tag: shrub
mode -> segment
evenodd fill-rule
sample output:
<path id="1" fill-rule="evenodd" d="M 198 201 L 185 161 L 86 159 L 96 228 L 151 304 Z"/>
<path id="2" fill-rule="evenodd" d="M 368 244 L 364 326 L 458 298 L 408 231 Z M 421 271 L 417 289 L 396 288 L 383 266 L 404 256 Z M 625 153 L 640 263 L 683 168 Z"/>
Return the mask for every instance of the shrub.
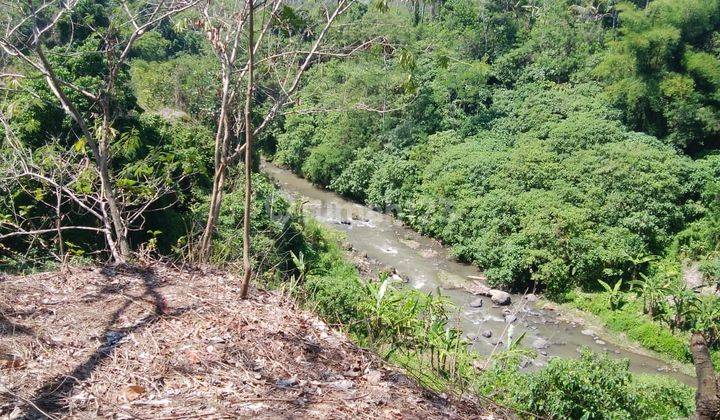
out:
<path id="1" fill-rule="evenodd" d="M 585 350 L 581 355 L 579 360 L 553 358 L 545 369 L 530 375 L 526 392 L 519 393 L 530 412 L 551 418 L 596 419 L 669 418 L 684 417 L 690 415 L 693 409 L 693 390 L 673 381 L 639 380 L 628 371 L 629 364 L 627 360 L 614 360 L 605 355 L 599 355 Z"/>
<path id="2" fill-rule="evenodd" d="M 302 237 L 299 232 L 298 216 L 291 211 L 289 203 L 284 199 L 267 177 L 261 174 L 253 174 L 253 207 L 251 213 L 251 250 L 253 267 L 256 272 L 263 272 L 272 268 L 284 268 L 290 264 L 289 251 L 293 250 L 297 255 L 302 245 Z M 237 188 L 225 195 L 217 224 L 211 259 L 214 263 L 225 264 L 242 260 L 242 233 L 244 206 L 244 189 Z M 209 200 L 204 200 L 193 208 L 192 220 L 195 225 L 195 232 L 201 232 L 207 216 Z M 243 184 L 242 175 L 234 179 L 239 185 Z"/>

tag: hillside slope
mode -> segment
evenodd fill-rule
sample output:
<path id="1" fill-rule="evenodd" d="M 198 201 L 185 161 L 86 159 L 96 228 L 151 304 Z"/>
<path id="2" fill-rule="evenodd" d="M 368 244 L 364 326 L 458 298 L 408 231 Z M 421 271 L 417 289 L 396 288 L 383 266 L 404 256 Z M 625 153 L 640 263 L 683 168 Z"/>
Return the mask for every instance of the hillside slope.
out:
<path id="1" fill-rule="evenodd" d="M 250 300 L 238 300 L 235 281 L 223 272 L 185 271 L 164 266 L 155 266 L 149 269 L 73 269 L 69 272 L 0 277 L 0 417 L 47 417 L 192 418 L 264 417 L 339 418 L 481 418 L 482 412 L 466 403 L 452 403 L 418 386 L 414 381 L 384 364 L 377 356 L 359 348 L 308 311 L 299 310 L 294 303 L 276 292 L 252 291 Z"/>

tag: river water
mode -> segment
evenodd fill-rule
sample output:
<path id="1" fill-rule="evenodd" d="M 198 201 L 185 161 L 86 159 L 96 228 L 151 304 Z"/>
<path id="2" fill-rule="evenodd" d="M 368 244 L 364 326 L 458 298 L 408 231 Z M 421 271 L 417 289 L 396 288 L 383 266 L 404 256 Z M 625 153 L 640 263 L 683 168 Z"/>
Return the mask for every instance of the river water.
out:
<path id="1" fill-rule="evenodd" d="M 480 354 L 489 354 L 525 332 L 522 345 L 536 348 L 539 355 L 528 368 L 544 366 L 550 357 L 577 357 L 582 346 L 597 352 L 606 352 L 613 357 L 630 359 L 630 369 L 634 372 L 669 375 L 689 385 L 695 385 L 695 379 L 674 369 L 663 361 L 642 352 L 612 345 L 601 330 L 592 330 L 554 311 L 538 308 L 521 295 L 512 295 L 512 305 L 504 307 L 493 305 L 489 298 L 483 297 L 483 305 L 479 307 L 470 306 L 480 298 L 455 285 L 483 275 L 477 267 L 459 262 L 437 241 L 423 236 L 405 226 L 393 217 L 345 199 L 334 193 L 318 188 L 289 171 L 265 162 L 262 168 L 278 185 L 291 200 L 303 200 L 306 213 L 330 228 L 345 232 L 348 242 L 355 250 L 382 265 L 393 267 L 409 286 L 424 292 L 434 292 L 438 289 L 458 307 L 456 319 L 464 333 L 472 339 L 473 346 Z"/>

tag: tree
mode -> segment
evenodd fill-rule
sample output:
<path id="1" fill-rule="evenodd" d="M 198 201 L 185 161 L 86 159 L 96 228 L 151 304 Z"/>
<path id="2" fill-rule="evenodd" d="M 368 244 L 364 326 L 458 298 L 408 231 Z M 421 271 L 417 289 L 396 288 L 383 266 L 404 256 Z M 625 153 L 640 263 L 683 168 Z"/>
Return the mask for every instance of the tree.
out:
<path id="1" fill-rule="evenodd" d="M 87 145 L 91 152 L 91 163 L 99 178 L 99 184 L 93 186 L 94 193 L 80 197 L 65 183 L 54 177 L 45 176 L 36 166 L 25 160 L 16 176 L 31 178 L 54 189 L 96 218 L 103 227 L 95 229 L 103 233 L 114 261 L 122 264 L 132 255 L 128 235 L 131 225 L 161 194 L 143 203 L 133 203 L 119 195 L 111 166 L 113 158 L 112 144 L 119 133 L 113 125 L 120 111 L 117 106 L 119 77 L 126 69 L 126 63 L 136 41 L 160 22 L 195 5 L 198 0 L 144 1 L 132 2 L 120 1 L 104 5 L 109 12 L 106 30 L 97 30 L 91 25 L 82 29 L 94 35 L 97 48 L 89 51 L 79 51 L 99 58 L 103 72 L 93 86 L 84 86 L 57 73 L 61 65 L 51 56 L 58 47 L 72 48 L 74 39 L 61 26 L 81 26 L 76 20 L 88 3 L 80 0 L 44 0 L 40 2 L 14 2 L 6 16 L 5 31 L 0 40 L 0 46 L 5 53 L 28 66 L 28 72 L 34 71 L 40 74 L 48 88 L 59 102 L 63 110 L 73 121 L 79 131 L 76 145 L 79 150 Z M 31 235 L 39 232 L 19 229 L 13 235 Z M 8 141 L 16 146 L 15 151 L 22 157 L 19 145 L 8 137 Z M 10 126 L 5 124 L 5 135 L 12 136 Z M 91 229 L 87 226 L 74 226 L 70 229 Z"/>
<path id="2" fill-rule="evenodd" d="M 319 55 L 339 55 L 351 53 L 353 49 L 364 47 L 367 42 L 351 48 L 350 52 L 336 51 L 321 51 L 320 48 L 333 24 L 355 1 L 351 0 L 339 0 L 332 10 L 322 5 L 325 20 L 308 48 L 295 48 L 279 35 L 275 43 L 270 41 L 273 31 L 280 34 L 285 30 L 285 38 L 295 36 L 302 38 L 304 34 L 291 30 L 280 11 L 292 13 L 283 0 L 272 0 L 258 4 L 250 0 L 217 6 L 209 2 L 202 9 L 203 19 L 197 22 L 197 27 L 204 30 L 221 65 L 221 76 L 222 84 L 216 134 L 213 185 L 206 225 L 199 243 L 198 256 L 200 261 L 207 262 L 210 256 L 213 235 L 222 204 L 223 192 L 228 170 L 244 156 L 245 174 L 245 201 L 243 237 L 243 260 L 244 276 L 241 295 L 245 298 L 252 273 L 250 261 L 250 231 L 249 220 L 252 201 L 251 173 L 252 169 L 252 142 L 274 119 L 284 106 L 288 105 L 300 85 L 303 74 Z M 255 71 L 259 64 L 274 82 L 263 91 L 266 96 L 266 110 L 259 124 L 253 126 L 253 103 L 257 88 Z M 244 103 L 241 116 L 233 111 L 239 101 L 239 87 L 244 79 L 246 83 Z M 265 22 L 260 26 L 256 37 L 254 21 L 256 14 Z M 242 33 L 247 33 L 247 45 L 241 43 Z M 265 54 L 261 59 L 255 57 L 260 51 Z M 241 57 L 245 58 L 243 66 L 238 66 Z"/>

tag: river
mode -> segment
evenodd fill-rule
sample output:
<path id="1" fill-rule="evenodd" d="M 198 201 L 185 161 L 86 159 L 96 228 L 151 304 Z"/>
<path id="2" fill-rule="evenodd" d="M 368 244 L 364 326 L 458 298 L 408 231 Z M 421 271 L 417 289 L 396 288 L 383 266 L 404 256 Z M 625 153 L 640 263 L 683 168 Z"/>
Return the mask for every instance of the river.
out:
<path id="1" fill-rule="evenodd" d="M 451 300 L 458 309 L 457 321 L 464 334 L 472 339 L 473 346 L 480 354 L 489 354 L 511 339 L 525 333 L 522 345 L 536 348 L 539 354 L 528 369 L 545 365 L 550 357 L 577 357 L 581 348 L 586 347 L 598 352 L 606 352 L 613 357 L 629 359 L 632 372 L 669 375 L 689 385 L 695 386 L 695 379 L 643 351 L 638 351 L 613 345 L 602 329 L 591 329 L 555 311 L 538 308 L 523 296 L 512 294 L 512 304 L 506 308 L 493 305 L 489 298 L 484 298 L 482 307 L 472 307 L 471 303 L 477 304 L 478 297 L 451 284 L 468 281 L 474 277 L 482 277 L 482 273 L 477 267 L 459 262 L 451 256 L 448 250 L 436 241 L 417 233 L 392 216 L 374 211 L 367 207 L 347 200 L 334 193 L 319 188 L 289 171 L 265 162 L 262 168 L 278 185 L 291 200 L 301 199 L 305 202 L 303 209 L 311 216 L 328 227 L 345 232 L 348 242 L 355 250 L 380 264 L 395 268 L 400 276 L 407 280 L 409 286 L 425 292 L 433 292 L 440 288 L 442 294 Z"/>

